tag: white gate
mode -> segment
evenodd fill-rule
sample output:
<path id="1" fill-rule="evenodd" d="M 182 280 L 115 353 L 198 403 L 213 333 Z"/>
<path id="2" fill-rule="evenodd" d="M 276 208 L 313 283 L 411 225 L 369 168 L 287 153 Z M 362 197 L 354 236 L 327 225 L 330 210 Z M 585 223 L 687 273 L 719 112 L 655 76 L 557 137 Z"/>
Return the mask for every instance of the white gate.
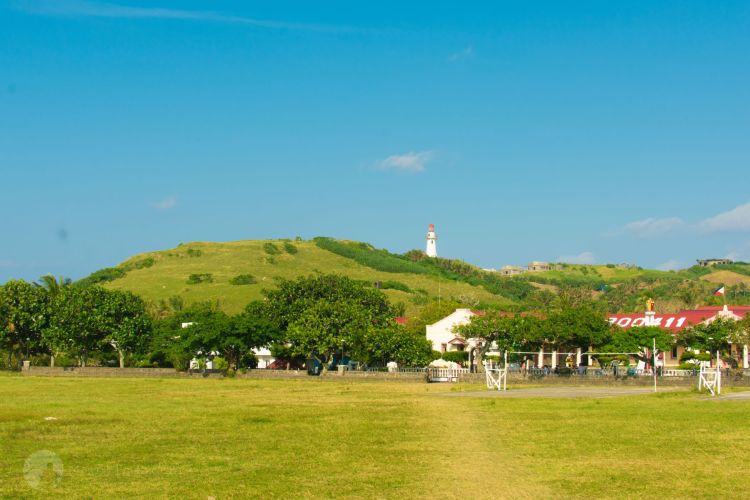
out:
<path id="1" fill-rule="evenodd" d="M 698 386 L 699 393 L 704 388 L 708 389 L 712 396 L 721 395 L 721 373 L 719 352 L 717 350 L 716 357 L 716 368 L 701 366 L 699 375 Z"/>
<path id="2" fill-rule="evenodd" d="M 507 375 L 508 371 L 507 358 L 507 350 L 504 354 L 504 368 L 488 366 L 485 368 L 486 378 L 486 384 L 488 389 L 494 389 L 500 391 L 507 391 Z"/>

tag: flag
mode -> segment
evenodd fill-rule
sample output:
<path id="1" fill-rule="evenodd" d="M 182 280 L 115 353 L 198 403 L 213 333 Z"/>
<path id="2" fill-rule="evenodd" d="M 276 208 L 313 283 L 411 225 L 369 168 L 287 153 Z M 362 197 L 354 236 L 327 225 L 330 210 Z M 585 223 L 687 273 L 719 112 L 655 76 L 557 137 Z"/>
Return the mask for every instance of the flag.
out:
<path id="1" fill-rule="evenodd" d="M 713 295 L 717 296 L 721 296 L 725 295 L 725 287 L 723 286 L 719 287 L 721 288 L 716 289 L 713 293 Z"/>

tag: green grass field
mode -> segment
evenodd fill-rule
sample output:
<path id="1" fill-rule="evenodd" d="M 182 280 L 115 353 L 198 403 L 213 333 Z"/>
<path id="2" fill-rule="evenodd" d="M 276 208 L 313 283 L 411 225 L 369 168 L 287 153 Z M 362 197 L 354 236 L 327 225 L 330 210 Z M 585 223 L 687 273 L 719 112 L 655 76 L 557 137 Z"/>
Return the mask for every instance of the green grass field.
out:
<path id="1" fill-rule="evenodd" d="M 458 387 L 418 383 L 333 380 L 89 379 L 1 377 L 0 384 L 0 492 L 3 497 L 128 497 L 233 498 L 252 497 L 479 498 L 526 497 L 741 497 L 747 489 L 746 471 L 750 465 L 749 401 L 709 401 L 693 393 L 671 393 L 603 399 L 520 399 L 444 397 L 435 395 Z M 54 453 L 64 465 L 63 479 L 55 486 L 51 470 L 33 490 L 24 478 L 24 462 L 40 449 Z"/>

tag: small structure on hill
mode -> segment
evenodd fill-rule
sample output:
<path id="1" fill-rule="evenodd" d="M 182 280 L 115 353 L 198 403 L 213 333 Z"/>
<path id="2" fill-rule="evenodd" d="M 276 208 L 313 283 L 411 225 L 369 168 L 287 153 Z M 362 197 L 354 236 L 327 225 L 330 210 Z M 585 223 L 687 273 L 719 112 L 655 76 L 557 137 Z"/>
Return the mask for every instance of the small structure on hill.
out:
<path id="1" fill-rule="evenodd" d="M 718 265 L 726 265 L 734 263 L 731 259 L 725 259 L 701 259 L 697 260 L 698 265 L 702 267 L 708 267 Z"/>

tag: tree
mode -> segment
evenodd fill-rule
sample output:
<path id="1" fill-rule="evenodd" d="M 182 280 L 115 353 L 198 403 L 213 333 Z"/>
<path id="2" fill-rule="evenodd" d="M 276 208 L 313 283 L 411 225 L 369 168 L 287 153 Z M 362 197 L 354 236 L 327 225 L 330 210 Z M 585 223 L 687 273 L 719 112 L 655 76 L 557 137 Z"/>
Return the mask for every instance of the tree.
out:
<path id="1" fill-rule="evenodd" d="M 62 289 L 71 285 L 71 280 L 62 276 L 55 278 L 51 273 L 40 277 L 39 282 L 32 283 L 34 284 L 32 285 L 43 288 L 51 297 L 57 295 Z"/>
<path id="2" fill-rule="evenodd" d="M 12 364 L 14 354 L 19 360 L 21 352 L 28 351 L 29 355 L 47 352 L 42 337 L 42 332 L 46 327 L 49 319 L 48 308 L 48 298 L 43 290 L 24 281 L 10 281 L 0 288 L 0 345 L 8 354 L 8 365 Z"/>
<path id="3" fill-rule="evenodd" d="M 193 304 L 169 318 L 157 322 L 156 331 L 151 349 L 153 354 L 160 353 L 169 358 L 175 368 L 185 368 L 189 360 L 200 354 L 208 356 L 214 351 L 226 358 L 232 368 L 238 369 L 241 359 L 251 353 L 252 348 L 266 346 L 280 337 L 276 323 L 270 320 L 262 302 L 251 302 L 241 315 L 230 316 L 220 311 L 211 303 L 203 303 Z"/>
<path id="4" fill-rule="evenodd" d="M 537 347 L 543 341 L 540 335 L 542 333 L 541 322 L 537 317 L 530 315 L 510 315 L 500 312 L 492 311 L 482 315 L 474 316 L 468 324 L 457 326 L 455 331 L 468 339 L 478 339 L 477 367 L 481 369 L 482 365 L 482 359 L 495 344 L 500 351 L 521 351 Z"/>
<path id="5" fill-rule="evenodd" d="M 677 339 L 678 343 L 686 348 L 698 353 L 708 353 L 712 355 L 717 352 L 731 360 L 731 344 L 737 344 L 741 345 L 748 343 L 748 318 L 738 321 L 730 319 L 718 318 L 713 321 L 692 326 L 681 331 Z"/>
<path id="6" fill-rule="evenodd" d="M 100 318 L 100 327 L 103 331 L 104 342 L 110 345 L 118 354 L 120 368 L 124 367 L 126 354 L 137 352 L 147 345 L 151 331 L 151 320 L 147 313 L 145 304 L 141 298 L 127 291 L 109 290 L 99 288 L 98 293 L 98 300 L 95 310 L 91 312 Z"/>
<path id="7" fill-rule="evenodd" d="M 355 356 L 366 356 L 371 346 L 367 343 L 369 328 L 385 328 L 395 317 L 394 311 L 385 295 L 381 291 L 343 276 L 330 274 L 324 275 L 301 277 L 295 280 L 284 280 L 279 283 L 278 289 L 264 292 L 267 300 L 264 309 L 268 319 L 274 322 L 283 336 L 283 341 L 290 344 L 296 354 L 306 355 L 315 354 L 327 361 L 331 360 L 336 352 L 342 351 Z"/>
<path id="8" fill-rule="evenodd" d="M 403 366 L 424 366 L 432 362 L 432 351 L 431 344 L 426 338 L 424 334 L 416 334 L 404 327 L 395 323 L 395 321 L 381 327 L 368 329 L 364 344 L 369 347 L 366 352 L 362 354 L 361 360 L 369 364 L 384 366 L 389 362 L 394 361 Z"/>
<path id="9" fill-rule="evenodd" d="M 601 352 L 609 352 L 632 353 L 638 360 L 648 364 L 652 364 L 654 354 L 653 349 L 654 339 L 656 344 L 656 354 L 670 350 L 674 343 L 674 337 L 670 332 L 659 327 L 653 326 L 645 326 L 641 327 L 633 327 L 629 329 L 619 331 L 615 330 L 610 342 L 600 348 Z M 599 360 L 601 365 L 605 360 L 611 359 L 611 356 L 594 354 L 593 357 Z"/>
<path id="10" fill-rule="evenodd" d="M 612 327 L 602 314 L 589 305 L 584 305 L 577 307 L 567 307 L 551 314 L 543 323 L 546 342 L 558 348 L 579 348 L 586 349 L 591 346 L 596 347 L 603 345 L 610 341 L 612 334 Z"/>
<path id="11" fill-rule="evenodd" d="M 50 323 L 44 334 L 45 339 L 55 352 L 70 352 L 79 359 L 81 366 L 86 366 L 87 360 L 90 354 L 107 346 L 118 352 L 121 367 L 123 367 L 125 353 L 133 351 L 146 344 L 150 329 L 150 323 L 142 300 L 129 292 L 113 291 L 96 286 L 84 287 L 65 287 L 52 299 Z"/>

